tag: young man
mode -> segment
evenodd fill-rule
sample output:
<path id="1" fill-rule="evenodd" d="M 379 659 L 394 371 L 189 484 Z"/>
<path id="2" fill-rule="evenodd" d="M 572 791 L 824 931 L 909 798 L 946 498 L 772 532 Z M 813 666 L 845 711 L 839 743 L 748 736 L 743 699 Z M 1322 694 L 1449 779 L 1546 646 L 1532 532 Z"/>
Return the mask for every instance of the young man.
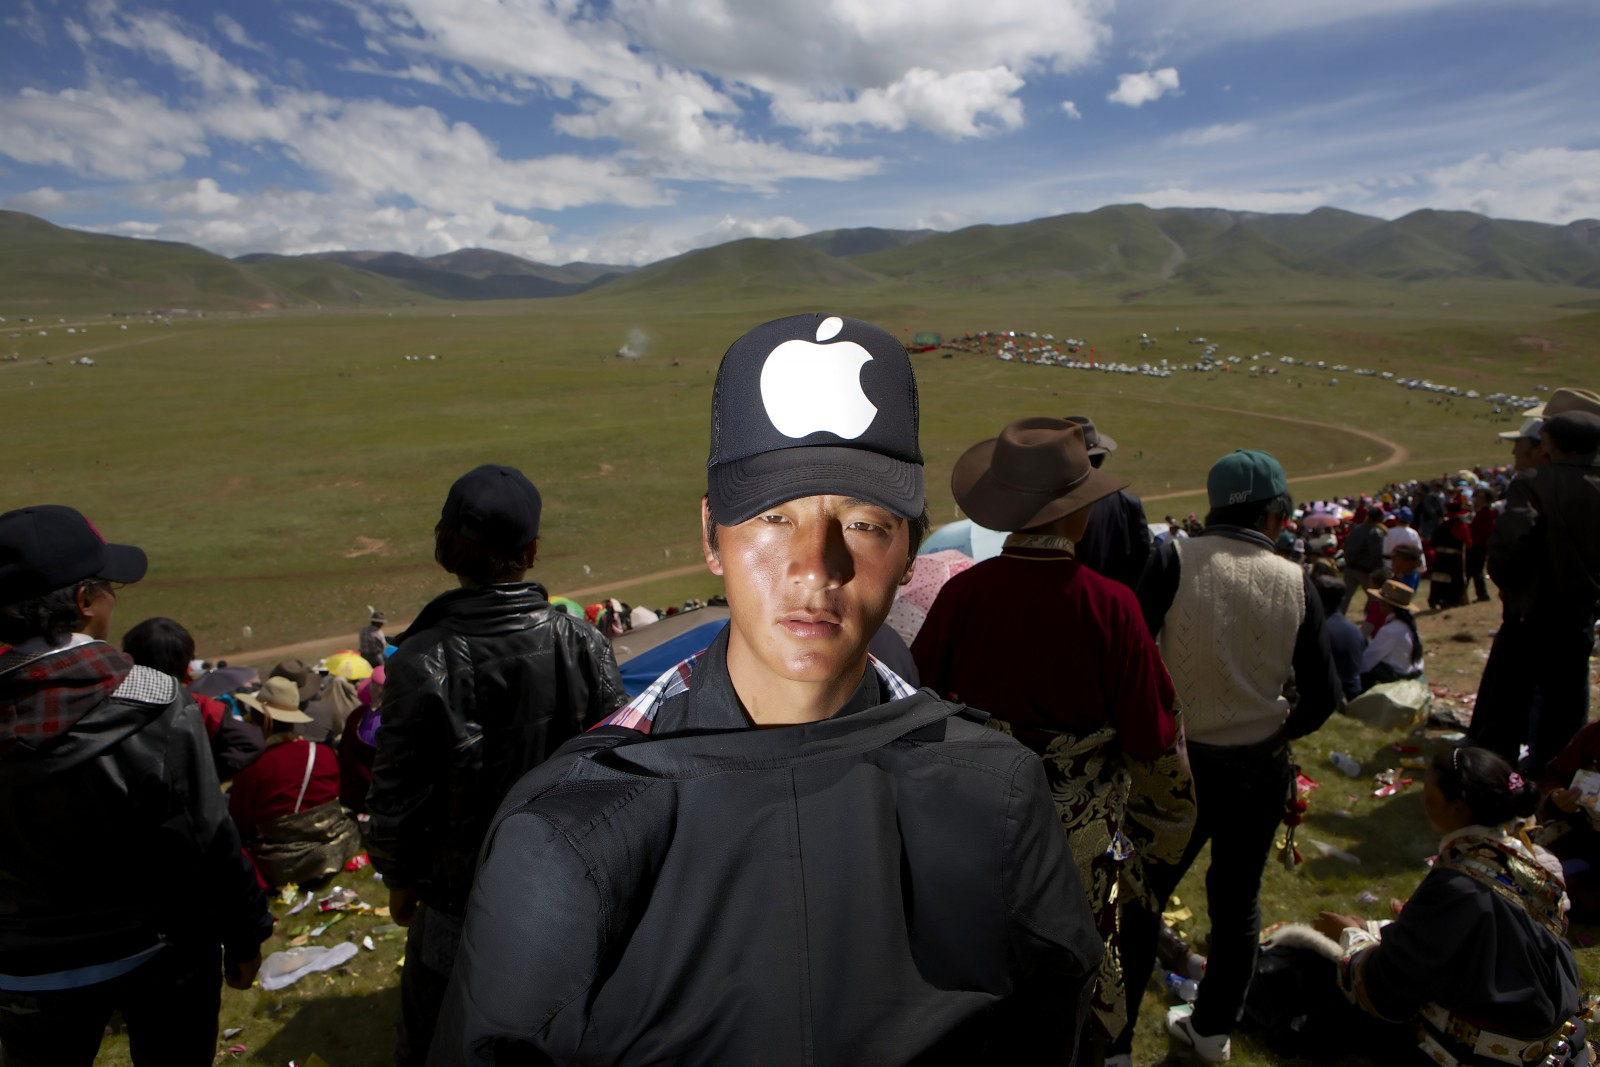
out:
<path id="1" fill-rule="evenodd" d="M 87 519 L 71 508 L 44 504 L 0 514 L 0 1050 L 8 1067 L 86 1067 L 93 1062 L 108 1020 L 119 1010 L 127 1024 L 134 1064 L 200 1067 L 214 1060 L 223 971 L 231 987 L 249 989 L 260 963 L 259 946 L 271 933 L 272 917 L 225 808 L 201 715 L 171 676 L 133 663 L 105 641 L 121 586 L 143 578 L 148 560 L 137 547 L 107 544 Z"/>
<path id="2" fill-rule="evenodd" d="M 638 698 L 523 780 L 502 807 L 485 847 L 469 910 L 449 1009 L 455 1034 L 435 1045 L 437 1063 L 861 1064 L 1058 1062 L 1077 1031 L 1100 948 L 1037 757 L 963 708 L 914 690 L 867 655 L 925 527 L 915 381 L 903 346 L 884 330 L 852 319 L 805 314 L 764 324 L 737 340 L 722 359 L 713 400 L 708 492 L 701 509 L 706 563 L 724 582 L 732 619 L 708 649 L 665 673 Z"/>
<path id="3" fill-rule="evenodd" d="M 496 810 L 512 786 L 565 742 L 627 700 L 610 646 L 591 625 L 549 605 L 544 587 L 525 578 L 536 558 L 541 508 L 539 492 L 520 470 L 486 464 L 466 473 L 451 486 L 435 531 L 435 559 L 461 586 L 434 598 L 396 640 L 398 649 L 386 666 L 383 713 L 368 796 L 370 855 L 388 885 L 394 921 L 409 928 L 395 1059 L 401 1066 L 424 1063 L 453 964 L 477 855 Z"/>
<path id="4" fill-rule="evenodd" d="M 1163 545 L 1152 557 L 1137 591 L 1142 611 L 1173 680 L 1184 716 L 1198 808 L 1197 822 L 1182 861 L 1168 873 L 1166 885 L 1175 887 L 1207 841 L 1212 845 L 1207 880 L 1211 951 L 1196 1005 L 1173 1008 L 1167 1015 L 1167 1032 L 1211 1062 L 1226 1061 L 1258 951 L 1260 882 L 1293 782 L 1287 742 L 1318 729 L 1338 704 L 1340 688 L 1325 630 L 1321 601 L 1303 568 L 1275 555 L 1272 544 L 1294 507 L 1282 466 L 1267 452 L 1238 450 L 1216 461 L 1207 477 L 1210 510 L 1202 534 L 1185 542 Z M 1299 698 L 1293 706 L 1283 693 L 1292 672 Z"/>

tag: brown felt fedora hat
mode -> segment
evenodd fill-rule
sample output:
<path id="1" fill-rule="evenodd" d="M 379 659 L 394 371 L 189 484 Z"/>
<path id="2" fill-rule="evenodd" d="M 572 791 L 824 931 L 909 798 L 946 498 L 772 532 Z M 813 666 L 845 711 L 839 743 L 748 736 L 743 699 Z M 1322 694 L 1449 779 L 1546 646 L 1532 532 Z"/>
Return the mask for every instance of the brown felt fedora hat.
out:
<path id="1" fill-rule="evenodd" d="M 1091 466 L 1083 426 L 1070 420 L 1047 417 L 1035 417 L 1013 421 L 997 437 L 975 444 L 955 462 L 950 484 L 956 501 L 973 521 L 992 530 L 1015 531 L 1041 525 L 1079 510 L 1131 483 Z"/>

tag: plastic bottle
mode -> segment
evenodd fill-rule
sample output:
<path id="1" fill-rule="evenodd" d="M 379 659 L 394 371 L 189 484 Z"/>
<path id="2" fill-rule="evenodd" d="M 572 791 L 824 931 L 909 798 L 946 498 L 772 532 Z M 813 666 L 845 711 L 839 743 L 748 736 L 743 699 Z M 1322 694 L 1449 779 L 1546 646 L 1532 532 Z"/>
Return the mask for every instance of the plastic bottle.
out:
<path id="1" fill-rule="evenodd" d="M 1164 983 L 1170 995 L 1182 1001 L 1192 1003 L 1198 998 L 1199 982 L 1195 979 L 1181 976 L 1167 971 L 1164 976 Z"/>
<path id="2" fill-rule="evenodd" d="M 1360 777 L 1362 771 L 1361 764 L 1347 753 L 1335 751 L 1330 753 L 1328 759 L 1330 764 L 1349 777 L 1354 778 Z"/>

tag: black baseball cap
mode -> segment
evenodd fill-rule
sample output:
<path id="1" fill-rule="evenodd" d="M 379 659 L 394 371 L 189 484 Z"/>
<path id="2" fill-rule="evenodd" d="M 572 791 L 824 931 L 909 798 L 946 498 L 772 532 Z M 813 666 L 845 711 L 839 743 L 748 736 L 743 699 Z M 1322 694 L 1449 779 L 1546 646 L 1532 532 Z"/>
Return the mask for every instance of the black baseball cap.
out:
<path id="1" fill-rule="evenodd" d="M 541 507 L 541 497 L 536 487 L 516 468 L 496 465 L 482 465 L 462 476 L 452 485 L 441 513 L 441 520 L 467 537 L 491 547 L 507 551 L 517 551 L 532 543 L 538 536 Z"/>
<path id="2" fill-rule="evenodd" d="M 8 604 L 33 599 L 93 579 L 122 583 L 137 582 L 146 575 L 148 560 L 144 551 L 134 546 L 107 543 L 92 523 L 74 508 L 58 505 L 40 505 L 13 510 L 0 515 L 0 603 Z"/>
<path id="3" fill-rule="evenodd" d="M 707 492 L 712 516 L 720 525 L 736 525 L 777 504 L 809 495 L 838 494 L 866 499 L 906 518 L 914 519 L 924 510 L 923 459 L 918 443 L 918 397 L 910 360 L 903 345 L 884 329 L 856 319 L 818 313 L 787 317 L 758 326 L 735 341 L 722 358 L 713 397 Z"/>

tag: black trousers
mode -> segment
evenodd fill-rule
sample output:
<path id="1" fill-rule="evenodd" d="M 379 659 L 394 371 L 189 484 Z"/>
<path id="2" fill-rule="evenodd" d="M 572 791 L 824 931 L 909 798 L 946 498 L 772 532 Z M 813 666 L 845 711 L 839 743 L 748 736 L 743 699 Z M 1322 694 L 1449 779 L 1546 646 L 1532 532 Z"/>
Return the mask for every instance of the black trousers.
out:
<path id="1" fill-rule="evenodd" d="M 1487 547 L 1474 546 L 1466 551 L 1466 571 L 1474 586 L 1474 594 L 1477 600 L 1486 601 L 1490 599 L 1485 573 L 1486 569 Z"/>
<path id="2" fill-rule="evenodd" d="M 405 963 L 401 976 L 401 1015 L 397 1022 L 394 1061 L 397 1067 L 423 1067 L 427 1062 L 451 976 L 462 929 L 462 920 L 424 904 L 418 910 L 408 930 Z"/>
<path id="3" fill-rule="evenodd" d="M 1497 752 L 1515 766 L 1523 743 L 1530 745 L 1530 764 L 1538 774 L 1588 720 L 1589 704 L 1588 663 L 1594 649 L 1593 619 L 1562 622 L 1508 616 L 1503 619 L 1485 666 L 1468 735 L 1475 744 Z"/>
<path id="4" fill-rule="evenodd" d="M 221 951 L 216 944 L 171 945 L 127 975 L 109 981 L 77 989 L 25 993 L 0 990 L 0 1041 L 5 1067 L 92 1067 L 111 1014 L 120 1011 L 127 1026 L 133 1063 L 139 1067 L 209 1067 L 215 1059 L 222 980 Z"/>
<path id="5" fill-rule="evenodd" d="M 1187 849 L 1178 865 L 1150 872 L 1153 886 L 1163 902 L 1174 890 L 1208 841 L 1212 848 L 1206 876 L 1207 906 L 1211 926 L 1207 964 L 1192 1019 L 1195 1030 L 1204 1035 L 1231 1033 L 1237 1023 L 1256 962 L 1260 925 L 1259 894 L 1262 875 L 1282 818 L 1292 780 L 1287 745 L 1279 739 L 1252 746 L 1210 746 L 1190 741 L 1188 751 L 1196 791 L 1197 821 Z M 1128 1024 L 1109 1049 L 1110 1053 L 1129 1052 L 1142 998 L 1154 967 L 1160 915 L 1131 902 L 1121 908 L 1124 979 L 1128 995 Z"/>

